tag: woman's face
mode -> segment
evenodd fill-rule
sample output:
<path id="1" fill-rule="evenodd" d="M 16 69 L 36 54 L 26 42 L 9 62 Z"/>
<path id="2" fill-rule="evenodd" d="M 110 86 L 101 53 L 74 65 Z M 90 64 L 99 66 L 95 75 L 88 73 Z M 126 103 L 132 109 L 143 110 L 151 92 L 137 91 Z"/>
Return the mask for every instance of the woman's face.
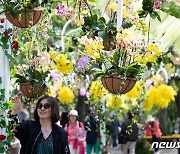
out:
<path id="1" fill-rule="evenodd" d="M 51 119 L 51 107 L 49 103 L 48 104 L 47 99 L 44 99 L 38 104 L 37 109 L 38 115 L 40 119 Z"/>
<path id="2" fill-rule="evenodd" d="M 74 115 L 70 115 L 69 118 L 71 122 L 75 122 L 77 119 L 78 118 Z"/>

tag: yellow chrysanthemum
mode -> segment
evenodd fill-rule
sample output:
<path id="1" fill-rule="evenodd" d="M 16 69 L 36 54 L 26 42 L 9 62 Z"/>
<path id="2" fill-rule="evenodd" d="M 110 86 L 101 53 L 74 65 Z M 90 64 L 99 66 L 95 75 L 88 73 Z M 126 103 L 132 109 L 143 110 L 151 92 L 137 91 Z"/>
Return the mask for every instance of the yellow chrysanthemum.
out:
<path id="1" fill-rule="evenodd" d="M 161 84 L 161 85 L 157 87 L 158 97 L 155 103 L 160 107 L 163 108 L 167 108 L 167 105 L 168 107 L 170 101 L 174 101 L 175 99 L 175 95 L 177 94 L 175 90 L 174 90 L 172 86 L 169 86 L 165 84 Z"/>
<path id="2" fill-rule="evenodd" d="M 110 2 L 107 6 L 107 7 L 108 10 L 112 10 L 113 12 L 117 12 L 118 6 L 116 2 Z"/>
<path id="3" fill-rule="evenodd" d="M 101 82 L 99 81 L 93 81 L 90 88 L 89 92 L 92 97 L 93 98 L 95 102 L 99 102 L 101 98 L 105 96 L 107 91 L 103 86 Z"/>
<path id="4" fill-rule="evenodd" d="M 148 101 L 148 99 L 147 99 L 143 101 L 143 108 L 144 110 L 148 110 L 152 109 L 152 108 L 154 104 L 154 103 Z"/>
<path id="5" fill-rule="evenodd" d="M 142 93 L 142 86 L 143 86 L 139 81 L 137 82 L 136 83 L 132 90 L 131 90 L 127 93 L 125 95 L 130 98 L 139 98 L 140 96 L 141 91 Z"/>
<path id="6" fill-rule="evenodd" d="M 57 52 L 50 52 L 50 57 L 52 60 L 56 60 L 55 59 L 57 56 Z"/>
<path id="7" fill-rule="evenodd" d="M 145 107 L 146 108 L 147 108 L 155 104 L 162 108 L 166 108 L 169 104 L 170 101 L 174 101 L 176 93 L 176 92 L 172 87 L 165 84 L 160 84 L 162 85 L 152 87 L 149 89 L 145 95 L 145 98 L 143 104 Z"/>
<path id="8" fill-rule="evenodd" d="M 75 97 L 73 92 L 69 87 L 65 86 L 64 86 L 60 88 L 57 93 L 57 96 L 60 101 L 65 104 L 67 103 L 68 104 L 73 102 L 74 98 Z"/>

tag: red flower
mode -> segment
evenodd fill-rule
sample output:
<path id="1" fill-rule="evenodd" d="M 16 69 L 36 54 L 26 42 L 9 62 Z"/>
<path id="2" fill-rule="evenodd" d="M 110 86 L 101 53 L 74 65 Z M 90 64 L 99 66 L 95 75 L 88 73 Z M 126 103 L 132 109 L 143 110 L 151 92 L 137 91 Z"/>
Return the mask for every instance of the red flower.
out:
<path id="1" fill-rule="evenodd" d="M 4 135 L 0 135 L 0 140 L 2 141 L 6 139 L 6 136 Z"/>
<path id="2" fill-rule="evenodd" d="M 18 42 L 17 41 L 13 41 L 12 44 L 12 48 L 17 49 L 18 47 Z"/>
<path id="3" fill-rule="evenodd" d="M 18 132 L 15 128 L 13 131 L 13 133 L 17 133 Z"/>
<path id="4" fill-rule="evenodd" d="M 0 18 L 0 23 L 4 23 L 4 18 Z"/>
<path id="5" fill-rule="evenodd" d="M 12 110 L 10 110 L 6 113 L 11 114 L 12 112 Z"/>
<path id="6" fill-rule="evenodd" d="M 6 37 L 8 35 L 8 31 L 5 31 L 4 34 Z"/>

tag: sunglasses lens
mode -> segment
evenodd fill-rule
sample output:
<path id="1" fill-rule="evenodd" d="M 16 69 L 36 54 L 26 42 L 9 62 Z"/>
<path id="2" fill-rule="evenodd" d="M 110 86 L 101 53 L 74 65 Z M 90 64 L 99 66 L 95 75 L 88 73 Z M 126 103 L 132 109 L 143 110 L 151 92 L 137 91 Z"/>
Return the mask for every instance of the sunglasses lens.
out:
<path id="1" fill-rule="evenodd" d="M 43 106 L 44 105 L 40 103 L 38 106 L 38 107 L 40 110 Z"/>
<path id="2" fill-rule="evenodd" d="M 43 105 L 41 102 L 38 106 L 39 109 L 42 109 L 44 107 L 44 109 L 49 109 L 50 108 L 50 104 L 48 103 L 46 103 Z"/>
<path id="3" fill-rule="evenodd" d="M 50 104 L 46 103 L 45 105 L 44 103 L 44 109 L 49 109 L 50 108 Z"/>

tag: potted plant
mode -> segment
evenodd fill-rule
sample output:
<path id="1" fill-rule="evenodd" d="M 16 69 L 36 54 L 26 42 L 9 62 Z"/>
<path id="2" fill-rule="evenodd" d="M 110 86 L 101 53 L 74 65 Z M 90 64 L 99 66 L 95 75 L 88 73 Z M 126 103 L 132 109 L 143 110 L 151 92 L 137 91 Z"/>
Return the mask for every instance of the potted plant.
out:
<path id="1" fill-rule="evenodd" d="M 42 65 L 40 64 L 40 60 L 38 56 L 38 60 L 36 57 L 31 63 L 24 65 L 22 65 L 18 68 L 20 68 L 16 74 L 15 75 L 16 79 L 16 83 L 18 83 L 20 84 L 20 88 L 24 96 L 26 96 L 30 98 L 34 98 L 38 97 L 42 95 L 46 92 L 47 87 L 46 86 L 47 79 L 50 72 L 47 70 L 42 69 Z"/>
<path id="2" fill-rule="evenodd" d="M 101 75 L 101 80 L 104 87 L 110 92 L 115 94 L 119 93 L 122 94 L 126 93 L 132 89 L 137 79 L 141 78 L 145 68 L 150 67 L 152 63 L 155 63 L 161 53 L 157 45 L 150 43 L 152 44 L 145 45 L 143 38 L 136 36 L 132 35 L 132 32 L 128 29 L 124 29 L 122 32 L 117 34 L 116 39 L 116 47 L 114 50 L 108 51 L 103 50 L 103 40 L 101 37 L 97 37 L 94 39 L 90 38 L 90 39 L 85 36 L 78 40 L 80 44 L 79 48 L 83 52 L 79 52 L 81 57 L 86 55 L 88 58 L 88 62 L 83 68 L 85 69 L 84 73 L 94 74 L 95 79 Z"/>
<path id="3" fill-rule="evenodd" d="M 44 6 L 42 5 L 47 4 L 47 1 L 43 0 L 12 0 L 1 0 L 0 2 L 1 8 L 4 10 L 0 13 L 5 12 L 6 17 L 9 21 L 10 22 L 14 25 L 21 28 L 27 28 L 27 27 L 35 25 L 41 18 L 42 16 L 42 9 L 39 9 L 39 7 Z"/>

